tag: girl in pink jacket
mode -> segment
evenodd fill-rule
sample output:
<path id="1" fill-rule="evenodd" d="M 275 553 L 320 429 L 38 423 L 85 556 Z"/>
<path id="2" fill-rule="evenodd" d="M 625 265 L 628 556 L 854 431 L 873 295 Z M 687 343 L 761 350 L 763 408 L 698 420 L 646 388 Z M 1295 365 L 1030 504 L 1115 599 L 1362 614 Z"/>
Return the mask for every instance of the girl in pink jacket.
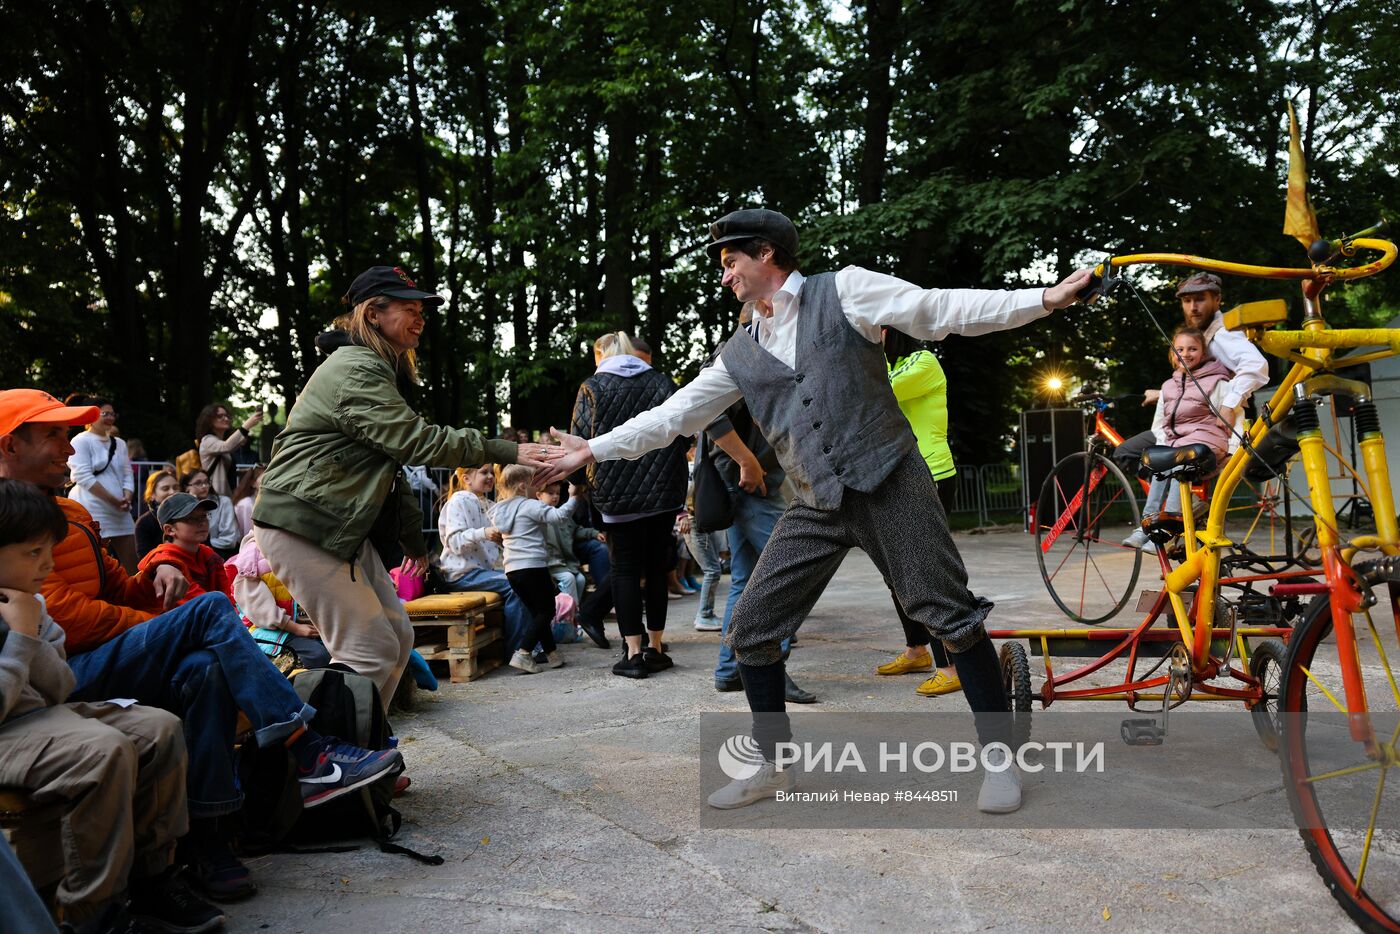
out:
<path id="1" fill-rule="evenodd" d="M 1235 426 L 1227 426 L 1214 414 L 1222 405 L 1232 374 L 1208 353 L 1205 335 L 1198 328 L 1182 327 L 1173 334 L 1173 349 L 1170 355 L 1175 371 L 1162 385 L 1152 425 L 1157 443 L 1177 447 L 1198 443 L 1206 444 L 1215 452 L 1218 465 L 1223 465 L 1235 444 Z M 1170 513 L 1181 512 L 1177 481 L 1154 479 L 1151 483 L 1143 513 L 1145 519 L 1163 511 Z M 1123 543 L 1147 551 L 1156 551 L 1141 530 L 1137 530 Z"/>

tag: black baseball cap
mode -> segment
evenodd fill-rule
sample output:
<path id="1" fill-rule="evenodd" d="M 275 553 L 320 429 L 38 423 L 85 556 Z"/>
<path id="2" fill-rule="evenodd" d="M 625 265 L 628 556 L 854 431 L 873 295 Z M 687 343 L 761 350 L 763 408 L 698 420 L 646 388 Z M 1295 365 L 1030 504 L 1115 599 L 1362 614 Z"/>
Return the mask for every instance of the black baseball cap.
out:
<path id="1" fill-rule="evenodd" d="M 731 212 L 710 225 L 710 242 L 707 246 L 707 252 L 712 259 L 718 259 L 723 246 L 739 241 L 759 238 L 769 241 L 795 258 L 798 250 L 798 233 L 792 222 L 784 214 L 764 208 L 754 208 Z"/>
<path id="2" fill-rule="evenodd" d="M 444 303 L 442 297 L 419 289 L 411 277 L 403 268 L 394 266 L 374 266 L 357 276 L 351 284 L 343 299 L 346 304 L 353 307 L 368 299 L 380 296 L 406 300 L 420 300 L 426 305 L 434 306 Z"/>
<path id="3" fill-rule="evenodd" d="M 186 492 L 179 492 L 172 495 L 158 506 L 157 515 L 158 522 L 163 526 L 185 518 L 198 509 L 213 511 L 219 507 L 215 500 L 207 498 L 202 500 Z"/>

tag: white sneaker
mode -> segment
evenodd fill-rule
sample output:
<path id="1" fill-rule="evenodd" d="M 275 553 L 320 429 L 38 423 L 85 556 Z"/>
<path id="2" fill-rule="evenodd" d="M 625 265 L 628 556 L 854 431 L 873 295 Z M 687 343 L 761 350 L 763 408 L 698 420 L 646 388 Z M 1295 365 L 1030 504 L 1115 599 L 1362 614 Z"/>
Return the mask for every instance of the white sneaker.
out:
<path id="1" fill-rule="evenodd" d="M 1014 760 L 1006 763 L 1007 767 L 1001 771 L 985 770 L 983 782 L 979 791 L 978 809 L 985 813 L 1010 813 L 1018 810 L 1021 805 L 1021 779 L 1018 767 Z M 990 765 L 999 765 L 1011 757 L 1005 752 L 996 748 L 987 757 Z"/>
<path id="2" fill-rule="evenodd" d="M 1155 542 L 1149 541 L 1142 545 L 1140 550 L 1145 554 L 1156 554 L 1158 551 L 1158 547 Z"/>
<path id="3" fill-rule="evenodd" d="M 560 652 L 557 650 L 547 654 L 547 667 L 553 669 L 565 666 L 565 661 Z"/>
<path id="4" fill-rule="evenodd" d="M 721 631 L 722 627 L 720 620 L 713 616 L 697 616 L 694 621 L 694 630 L 702 632 L 714 632 Z"/>
<path id="5" fill-rule="evenodd" d="M 1140 528 L 1133 531 L 1129 536 L 1122 541 L 1122 545 L 1132 548 L 1141 549 L 1150 542 L 1145 531 Z"/>
<path id="6" fill-rule="evenodd" d="M 795 775 L 791 770 L 778 771 L 772 761 L 766 761 L 756 774 L 746 779 L 734 780 L 711 794 L 707 799 L 710 806 L 719 809 L 733 809 L 747 806 L 765 799 L 775 797 L 778 791 L 792 791 L 795 787 Z"/>
<path id="7" fill-rule="evenodd" d="M 528 674 L 538 673 L 544 670 L 544 666 L 539 665 L 531 656 L 528 652 L 523 649 L 517 649 L 508 662 L 509 666 Z"/>

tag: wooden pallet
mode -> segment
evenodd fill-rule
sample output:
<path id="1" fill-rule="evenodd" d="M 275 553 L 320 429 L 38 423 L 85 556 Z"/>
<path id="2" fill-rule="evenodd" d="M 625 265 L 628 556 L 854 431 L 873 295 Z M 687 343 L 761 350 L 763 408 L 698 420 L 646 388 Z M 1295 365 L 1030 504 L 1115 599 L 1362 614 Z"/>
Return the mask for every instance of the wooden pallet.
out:
<path id="1" fill-rule="evenodd" d="M 414 630 L 415 648 L 437 673 L 446 675 L 452 683 L 463 683 L 477 679 L 504 663 L 504 645 L 501 635 L 501 601 L 497 595 L 485 592 L 426 596 L 407 605 Z"/>

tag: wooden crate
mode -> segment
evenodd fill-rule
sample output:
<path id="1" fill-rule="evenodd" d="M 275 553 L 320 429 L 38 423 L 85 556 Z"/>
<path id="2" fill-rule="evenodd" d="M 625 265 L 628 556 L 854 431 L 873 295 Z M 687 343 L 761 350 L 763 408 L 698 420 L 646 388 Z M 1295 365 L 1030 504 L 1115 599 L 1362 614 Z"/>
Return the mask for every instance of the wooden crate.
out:
<path id="1" fill-rule="evenodd" d="M 414 628 L 416 649 L 439 675 L 446 675 L 452 683 L 462 683 L 476 679 L 504 663 L 504 645 L 501 628 L 502 620 L 500 596 L 490 593 L 462 593 L 429 596 L 406 605 Z"/>

